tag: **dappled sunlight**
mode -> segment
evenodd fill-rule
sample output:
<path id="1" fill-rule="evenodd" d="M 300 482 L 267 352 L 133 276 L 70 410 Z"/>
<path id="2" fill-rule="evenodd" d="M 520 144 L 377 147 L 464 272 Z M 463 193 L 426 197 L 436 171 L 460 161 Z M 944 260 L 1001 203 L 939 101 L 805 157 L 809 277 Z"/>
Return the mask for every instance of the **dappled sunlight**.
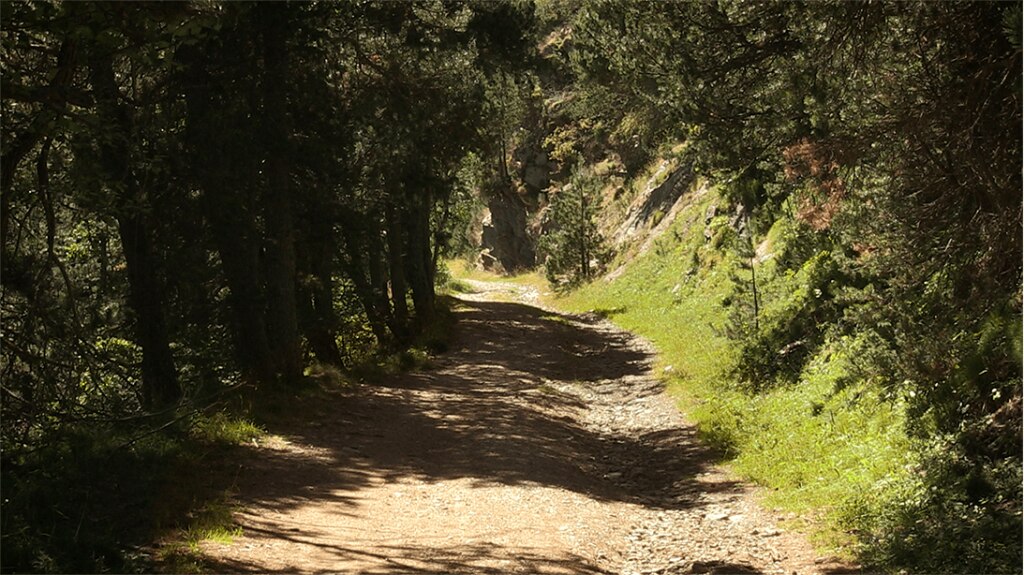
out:
<path id="1" fill-rule="evenodd" d="M 589 405 L 574 389 L 593 393 L 628 382 L 638 399 L 660 391 L 661 385 L 649 377 L 650 356 L 619 332 L 597 330 L 571 316 L 560 316 L 518 303 L 472 301 L 461 306 L 454 350 L 436 360 L 434 370 L 390 377 L 356 389 L 334 391 L 312 403 L 307 417 L 285 418 L 272 431 L 281 437 L 262 446 L 248 446 L 236 475 L 237 500 L 246 510 L 236 516 L 245 533 L 235 544 L 211 548 L 212 568 L 240 571 L 308 570 L 310 565 L 345 565 L 347 572 L 501 573 L 514 570 L 542 573 L 602 573 L 594 551 L 588 558 L 565 553 L 588 539 L 576 531 L 604 523 L 607 513 L 646 508 L 680 509 L 701 504 L 697 494 L 710 487 L 694 483 L 708 463 L 708 454 L 694 447 L 692 428 L 678 428 L 637 436 L 596 429 L 582 422 Z M 246 560 L 246 554 L 273 548 L 273 557 L 304 557 L 299 563 L 282 565 Z M 659 461 L 655 466 L 638 464 L 623 483 L 619 469 L 625 461 Z M 538 526 L 555 521 L 561 542 L 550 540 Z M 438 546 L 422 546 L 432 536 Z M 551 498 L 562 502 L 549 508 Z M 542 543 L 552 548 L 530 548 Z"/>

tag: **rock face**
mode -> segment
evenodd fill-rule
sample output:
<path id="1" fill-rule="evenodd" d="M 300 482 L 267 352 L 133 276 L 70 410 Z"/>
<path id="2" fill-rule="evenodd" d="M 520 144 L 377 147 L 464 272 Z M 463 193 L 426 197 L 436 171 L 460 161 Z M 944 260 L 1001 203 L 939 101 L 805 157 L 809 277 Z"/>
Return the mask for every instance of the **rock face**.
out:
<path id="1" fill-rule="evenodd" d="M 664 216 L 683 195 L 693 180 L 692 166 L 686 165 L 675 168 L 665 178 L 664 174 L 670 167 L 666 162 L 652 178 L 647 191 L 639 195 L 630 207 L 626 216 L 612 237 L 614 245 L 619 245 L 636 240 L 634 236 L 640 229 L 645 228 L 658 212 Z M 664 177 L 660 184 L 653 183 Z"/>
<path id="2" fill-rule="evenodd" d="M 547 155 L 543 150 L 539 150 L 526 158 L 521 164 L 519 171 L 520 178 L 528 193 L 534 196 L 544 191 L 550 184 L 551 173 L 556 167 L 549 160 Z"/>
<path id="3" fill-rule="evenodd" d="M 481 244 L 483 253 L 481 258 L 484 267 L 493 271 L 511 273 L 531 268 L 536 264 L 535 240 L 528 234 L 527 208 L 525 204 L 514 192 L 509 191 L 504 193 L 492 193 L 488 200 L 488 213 L 484 216 Z"/>
<path id="4" fill-rule="evenodd" d="M 689 164 L 677 166 L 668 161 L 664 161 L 648 181 L 642 192 L 637 194 L 626 213 L 610 235 L 611 241 L 618 254 L 623 255 L 626 262 L 644 253 L 654 245 L 657 238 L 669 230 L 676 218 L 689 203 L 699 200 L 708 190 L 707 184 L 699 182 Z M 625 271 L 625 263 L 605 276 L 605 281 L 612 281 Z M 714 217 L 710 211 L 704 215 Z"/>

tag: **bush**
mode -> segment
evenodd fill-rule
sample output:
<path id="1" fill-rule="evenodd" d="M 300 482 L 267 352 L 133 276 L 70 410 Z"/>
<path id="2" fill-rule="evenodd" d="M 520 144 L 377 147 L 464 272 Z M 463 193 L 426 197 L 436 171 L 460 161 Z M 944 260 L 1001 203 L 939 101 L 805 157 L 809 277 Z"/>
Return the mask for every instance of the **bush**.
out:
<path id="1" fill-rule="evenodd" d="M 168 474 L 183 463 L 184 452 L 180 443 L 161 434 L 152 435 L 125 447 L 125 437 L 94 430 L 83 430 L 60 438 L 52 437 L 47 445 L 15 462 L 5 460 L 3 466 L 4 506 L 3 521 L 3 571 L 68 573 L 73 572 L 145 572 L 144 558 L 132 549 L 132 545 L 146 543 L 151 534 L 148 530 L 160 522 L 154 510 L 165 503 L 159 501 Z"/>
<path id="2" fill-rule="evenodd" d="M 796 270 L 783 270 L 779 273 L 771 273 L 779 269 L 777 265 L 758 266 L 750 252 L 741 267 L 733 276 L 734 290 L 729 299 L 732 303 L 727 334 L 739 346 L 740 358 L 735 370 L 739 378 L 754 390 L 766 389 L 778 382 L 793 382 L 799 375 L 806 361 L 822 343 L 828 326 L 841 315 L 842 310 L 834 298 L 834 292 L 842 282 L 840 269 L 831 251 L 823 250 L 816 253 Z M 760 286 L 751 279 L 756 276 L 756 267 L 761 267 Z M 755 275 L 751 275 L 751 266 L 755 266 Z"/>
<path id="3" fill-rule="evenodd" d="M 864 535 L 861 554 L 870 564 L 888 566 L 912 565 L 921 572 L 938 573 L 1019 573 L 1022 557 L 1020 488 L 1022 481 L 1020 457 L 1008 458 L 979 465 L 973 456 L 958 446 L 956 435 L 946 435 L 926 441 L 916 450 L 920 455 L 910 474 L 901 478 L 879 497 L 866 493 L 844 509 L 847 522 Z"/>

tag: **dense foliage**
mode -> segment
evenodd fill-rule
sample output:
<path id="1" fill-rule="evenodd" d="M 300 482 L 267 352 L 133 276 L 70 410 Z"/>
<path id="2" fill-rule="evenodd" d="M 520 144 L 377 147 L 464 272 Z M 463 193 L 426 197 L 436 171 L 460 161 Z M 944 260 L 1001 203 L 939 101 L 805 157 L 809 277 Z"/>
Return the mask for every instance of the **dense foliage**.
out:
<path id="1" fill-rule="evenodd" d="M 254 395 L 298 389 L 312 363 L 343 370 L 378 350 L 402 348 L 430 329 L 436 317 L 435 278 L 449 245 L 454 185 L 468 153 L 494 157 L 488 124 L 487 79 L 524 66 L 533 16 L 530 7 L 498 2 L 468 5 L 426 1 L 413 3 L 114 3 L 24 2 L 3 4 L 2 359 L 3 569 L 87 570 L 126 567 L 117 548 L 96 549 L 94 538 L 81 536 L 82 517 L 95 518 L 88 490 L 109 481 L 86 480 L 91 445 L 104 437 L 101 461 L 136 448 L 138 439 L 186 428 L 192 415 L 239 387 Z M 59 496 L 61 477 L 80 498 Z"/>

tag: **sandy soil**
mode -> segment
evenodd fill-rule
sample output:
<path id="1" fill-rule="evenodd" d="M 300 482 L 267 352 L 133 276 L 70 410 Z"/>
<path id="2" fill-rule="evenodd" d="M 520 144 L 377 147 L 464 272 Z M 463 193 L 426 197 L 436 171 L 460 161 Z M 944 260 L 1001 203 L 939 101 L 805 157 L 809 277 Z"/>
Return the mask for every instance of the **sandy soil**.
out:
<path id="1" fill-rule="evenodd" d="M 271 430 L 274 437 L 241 453 L 225 464 L 234 469 L 241 536 L 228 543 L 202 543 L 210 570 L 221 572 L 304 573 L 554 574 L 813 573 L 851 572 L 848 567 L 817 555 L 803 537 L 778 527 L 779 516 L 759 506 L 756 490 L 736 481 L 720 468 L 649 372 L 652 349 L 644 342 L 595 318 L 559 315 L 527 303 L 537 294 L 510 284 L 474 283 L 480 293 L 464 295 L 452 351 L 435 359 L 434 368 L 331 394 Z"/>

